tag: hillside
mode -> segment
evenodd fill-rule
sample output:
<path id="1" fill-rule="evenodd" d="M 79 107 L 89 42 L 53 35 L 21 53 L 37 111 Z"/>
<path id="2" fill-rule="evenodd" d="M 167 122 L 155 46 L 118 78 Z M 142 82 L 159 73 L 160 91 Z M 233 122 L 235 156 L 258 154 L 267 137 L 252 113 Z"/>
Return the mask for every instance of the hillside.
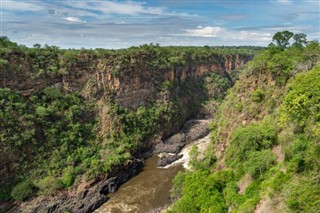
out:
<path id="1" fill-rule="evenodd" d="M 228 90 L 228 94 L 220 106 L 211 125 L 211 148 L 205 153 L 204 158 L 197 157 L 197 150 L 194 149 L 193 172 L 179 173 L 174 181 L 175 187 L 172 195 L 176 202 L 167 212 L 303 212 L 320 212 L 320 164 L 319 160 L 320 152 L 319 136 L 320 122 L 320 109 L 319 104 L 320 92 L 320 47 L 318 42 L 314 41 L 303 44 L 294 43 L 290 46 L 288 40 L 281 43 L 271 44 L 267 49 L 262 51 L 250 62 L 246 65 L 234 87 Z M 281 35 L 284 31 L 275 35 Z"/>
<path id="2" fill-rule="evenodd" d="M 14 212 L 21 211 L 28 212 L 55 211 L 90 212 L 106 201 L 106 193 L 115 191 L 119 185 L 137 173 L 142 165 L 142 159 L 150 154 L 154 145 L 177 131 L 188 117 L 214 112 L 218 102 L 224 97 L 226 90 L 234 84 L 239 69 L 251 59 L 258 48 L 167 47 L 160 47 L 156 45 L 146 45 L 119 50 L 105 50 L 101 49 L 89 50 L 62 50 L 56 47 L 35 45 L 33 49 L 17 45 L 6 38 L 0 38 L 0 63 L 0 138 L 1 210 Z M 210 105 L 202 106 L 210 100 Z"/>

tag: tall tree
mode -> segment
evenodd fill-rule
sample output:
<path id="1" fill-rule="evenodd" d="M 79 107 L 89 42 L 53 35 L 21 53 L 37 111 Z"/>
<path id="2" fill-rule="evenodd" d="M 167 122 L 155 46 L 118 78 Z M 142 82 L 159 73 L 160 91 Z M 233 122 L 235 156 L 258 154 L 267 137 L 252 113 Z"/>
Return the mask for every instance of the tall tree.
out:
<path id="1" fill-rule="evenodd" d="M 302 47 L 306 45 L 307 43 L 306 34 L 302 33 L 297 33 L 299 34 L 295 34 L 293 37 L 294 41 L 293 46 L 301 48 Z"/>
<path id="2" fill-rule="evenodd" d="M 278 32 L 273 36 L 272 40 L 276 45 L 282 49 L 288 48 L 286 47 L 290 44 L 290 40 L 294 35 L 295 34 L 289 31 L 285 30 L 286 31 Z"/>

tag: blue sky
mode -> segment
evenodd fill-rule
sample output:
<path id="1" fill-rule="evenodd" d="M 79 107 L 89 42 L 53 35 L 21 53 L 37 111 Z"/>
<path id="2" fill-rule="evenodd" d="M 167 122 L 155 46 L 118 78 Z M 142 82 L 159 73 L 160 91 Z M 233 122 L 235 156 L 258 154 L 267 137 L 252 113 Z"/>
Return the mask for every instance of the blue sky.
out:
<path id="1" fill-rule="evenodd" d="M 159 0 L 131 1 L 85 0 L 0 0 L 1 14 L 1 36 L 7 36 L 13 41 L 30 46 L 36 43 L 54 45 L 64 48 L 123 48 L 131 46 L 136 46 L 147 43 L 158 43 L 163 46 L 170 45 L 185 45 L 189 46 L 210 45 L 253 45 L 266 46 L 271 42 L 273 34 L 278 31 L 287 30 L 297 33 L 306 33 L 309 39 L 320 40 L 320 0 Z"/>

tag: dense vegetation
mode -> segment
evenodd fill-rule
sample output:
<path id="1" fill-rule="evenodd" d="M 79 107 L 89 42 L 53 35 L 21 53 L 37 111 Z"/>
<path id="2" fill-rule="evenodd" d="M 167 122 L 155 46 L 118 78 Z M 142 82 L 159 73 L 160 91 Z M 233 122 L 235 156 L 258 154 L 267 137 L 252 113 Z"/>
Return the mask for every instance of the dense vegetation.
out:
<path id="1" fill-rule="evenodd" d="M 224 64 L 224 56 L 235 54 L 250 56 L 260 48 L 252 47 L 215 48 L 211 47 L 161 47 L 151 44 L 119 50 L 105 50 L 101 49 L 89 50 L 62 50 L 54 46 L 41 46 L 37 44 L 30 48 L 11 42 L 8 38 L 2 37 L 0 41 L 0 73 L 2 88 L 0 88 L 0 160 L 1 164 L 0 201 L 12 199 L 24 201 L 30 197 L 38 195 L 54 195 L 58 190 L 71 188 L 77 186 L 81 181 L 106 177 L 117 167 L 133 160 L 134 154 L 145 148 L 145 141 L 157 134 L 168 131 L 198 110 L 207 100 L 221 101 L 229 87 L 233 85 L 236 75 L 225 76 L 217 73 L 212 73 L 199 79 L 189 78 L 182 84 L 176 81 L 161 81 L 156 90 L 161 98 L 149 101 L 136 107 L 126 108 L 119 105 L 110 91 L 93 89 L 86 90 L 86 86 L 96 83 L 90 79 L 85 86 L 76 87 L 82 69 L 89 73 L 93 73 L 98 70 L 99 63 L 107 65 L 113 78 L 121 78 L 125 70 L 136 72 L 143 70 L 162 70 L 183 68 L 188 63 L 198 64 L 214 62 Z M 68 83 L 62 84 L 66 80 L 76 85 L 70 88 Z M 105 117 L 101 119 L 101 112 Z"/>
<path id="2" fill-rule="evenodd" d="M 234 87 L 229 90 L 226 99 L 222 102 L 211 126 L 212 148 L 208 150 L 203 160 L 193 156 L 192 164 L 194 172 L 179 173 L 174 180 L 173 198 L 177 200 L 168 212 L 251 212 L 255 210 L 259 212 L 318 212 L 320 208 L 320 163 L 319 159 L 320 151 L 319 135 L 320 125 L 320 83 L 320 44 L 316 41 L 306 41 L 306 37 L 303 33 L 295 35 L 287 31 L 276 33 L 273 39 L 274 43 L 270 44 L 268 49 L 261 51 L 246 67 Z"/>

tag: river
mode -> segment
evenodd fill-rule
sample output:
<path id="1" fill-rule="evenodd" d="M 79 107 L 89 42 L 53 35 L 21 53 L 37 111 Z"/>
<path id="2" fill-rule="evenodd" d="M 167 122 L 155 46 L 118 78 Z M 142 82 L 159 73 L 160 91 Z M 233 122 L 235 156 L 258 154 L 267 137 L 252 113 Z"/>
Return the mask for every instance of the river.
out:
<path id="1" fill-rule="evenodd" d="M 109 200 L 101 207 L 94 212 L 99 213 L 106 213 L 139 212 L 156 212 L 160 208 L 165 206 L 171 203 L 170 198 L 170 190 L 172 187 L 172 179 L 179 171 L 183 169 L 182 164 L 177 164 L 172 166 L 168 168 L 158 168 L 157 165 L 158 155 L 154 155 L 147 160 L 143 169 L 140 173 L 122 185 L 120 187 L 117 192 L 109 194 Z"/>
<path id="2" fill-rule="evenodd" d="M 180 153 L 183 154 L 183 158 L 164 168 L 158 168 L 157 165 L 158 156 L 154 155 L 146 161 L 144 168 L 139 174 L 132 178 L 122 185 L 120 187 L 117 192 L 109 194 L 109 200 L 98 209 L 94 213 L 137 213 L 135 212 L 150 213 L 159 212 L 159 210 L 170 205 L 171 204 L 170 195 L 170 190 L 172 187 L 172 180 L 177 173 L 185 168 L 190 169 L 188 167 L 189 155 L 188 155 L 193 145 L 197 145 L 200 152 L 203 152 L 209 144 L 210 139 L 209 134 L 203 138 L 186 145 Z"/>

